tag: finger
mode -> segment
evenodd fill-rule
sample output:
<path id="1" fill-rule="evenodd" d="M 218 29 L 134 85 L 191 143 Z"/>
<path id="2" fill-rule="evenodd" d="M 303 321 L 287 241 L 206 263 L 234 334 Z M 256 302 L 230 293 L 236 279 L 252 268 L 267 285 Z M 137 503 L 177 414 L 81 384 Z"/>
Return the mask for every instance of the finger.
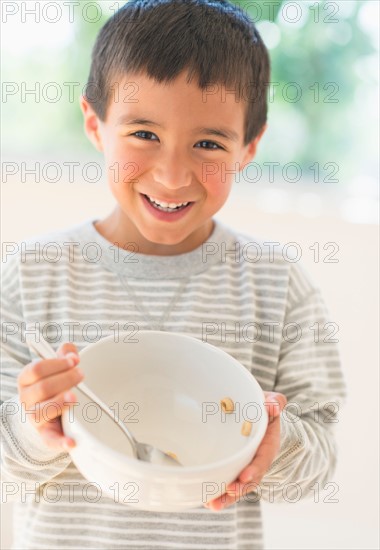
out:
<path id="1" fill-rule="evenodd" d="M 280 415 L 281 411 L 283 410 L 287 403 L 287 399 L 285 395 L 281 393 L 277 392 L 264 392 L 265 396 L 265 400 L 264 404 L 267 410 L 270 422 L 275 418 Z"/>
<path id="2" fill-rule="evenodd" d="M 254 482 L 255 483 L 259 483 L 266 472 L 270 467 L 278 453 L 280 445 L 280 417 L 276 417 L 272 423 L 268 425 L 267 431 L 252 461 L 240 474 L 238 479 L 244 483 Z"/>
<path id="3" fill-rule="evenodd" d="M 228 485 L 226 493 L 217 498 L 212 500 L 205 504 L 205 507 L 213 511 L 219 511 L 230 506 L 239 500 L 243 494 L 244 485 L 240 483 L 235 481 Z"/>
<path id="4" fill-rule="evenodd" d="M 64 411 L 74 404 L 77 400 L 75 394 L 70 392 L 66 392 L 55 396 L 54 398 L 41 402 L 37 403 L 29 409 L 27 409 L 28 419 L 37 426 L 38 430 L 48 423 L 53 421 L 62 415 Z"/>
<path id="5" fill-rule="evenodd" d="M 18 381 L 19 389 L 35 384 L 39 380 L 51 375 L 59 373 L 75 367 L 79 362 L 79 357 L 73 353 L 64 358 L 50 359 L 36 359 L 24 367 L 18 376 Z"/>
<path id="6" fill-rule="evenodd" d="M 79 367 L 74 367 L 53 376 L 48 376 L 36 383 L 23 389 L 20 395 L 20 400 L 28 410 L 36 405 L 51 400 L 56 396 L 70 389 L 78 384 L 85 377 Z"/>
<path id="7" fill-rule="evenodd" d="M 79 356 L 79 353 L 77 348 L 76 345 L 71 342 L 65 342 L 60 345 L 56 352 L 59 357 L 63 357 L 68 354 L 70 353 L 74 353 L 74 354 Z"/>
<path id="8" fill-rule="evenodd" d="M 257 489 L 257 484 L 253 483 L 244 484 L 236 480 L 227 485 L 225 493 L 216 499 L 210 501 L 204 504 L 205 507 L 213 511 L 218 511 L 228 507 L 237 502 L 243 498 L 245 498 L 248 493 L 255 492 Z"/>
<path id="9" fill-rule="evenodd" d="M 75 447 L 76 443 L 75 440 L 65 435 L 62 428 L 62 423 L 60 418 L 58 418 L 53 421 L 47 424 L 39 430 L 38 430 L 41 437 L 46 446 L 52 449 L 59 450 L 67 451 Z"/>

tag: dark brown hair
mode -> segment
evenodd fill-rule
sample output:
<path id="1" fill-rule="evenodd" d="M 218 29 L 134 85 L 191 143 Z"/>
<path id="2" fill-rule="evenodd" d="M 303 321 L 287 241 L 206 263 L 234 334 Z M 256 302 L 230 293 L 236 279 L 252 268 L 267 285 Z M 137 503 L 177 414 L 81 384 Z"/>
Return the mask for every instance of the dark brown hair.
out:
<path id="1" fill-rule="evenodd" d="M 240 8 L 225 0 L 130 0 L 107 21 L 98 34 L 93 50 L 91 67 L 85 94 L 100 119 L 105 121 L 112 91 L 111 84 L 127 73 L 143 73 L 159 82 L 170 82 L 184 70 L 188 69 L 188 83 L 195 74 L 201 91 L 212 85 L 225 85 L 227 93 L 235 90 L 237 102 L 242 99 L 247 101 L 245 127 L 244 146 L 256 137 L 266 122 L 267 116 L 267 88 L 269 83 L 270 67 L 268 52 L 254 24 Z"/>

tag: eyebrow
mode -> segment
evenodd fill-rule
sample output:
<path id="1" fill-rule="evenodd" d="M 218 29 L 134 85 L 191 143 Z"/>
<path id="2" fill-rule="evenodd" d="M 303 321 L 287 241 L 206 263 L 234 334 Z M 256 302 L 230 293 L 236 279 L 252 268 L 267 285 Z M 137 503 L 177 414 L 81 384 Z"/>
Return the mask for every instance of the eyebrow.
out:
<path id="1" fill-rule="evenodd" d="M 199 127 L 194 130 L 194 133 L 201 133 L 212 136 L 216 136 L 221 137 L 227 139 L 231 141 L 239 141 L 239 137 L 237 133 L 227 128 L 223 127 L 210 128 L 204 127 Z M 143 125 L 160 127 L 159 123 L 143 118 L 131 118 L 125 115 L 120 117 L 117 121 L 117 125 L 137 125 L 135 124 Z"/>

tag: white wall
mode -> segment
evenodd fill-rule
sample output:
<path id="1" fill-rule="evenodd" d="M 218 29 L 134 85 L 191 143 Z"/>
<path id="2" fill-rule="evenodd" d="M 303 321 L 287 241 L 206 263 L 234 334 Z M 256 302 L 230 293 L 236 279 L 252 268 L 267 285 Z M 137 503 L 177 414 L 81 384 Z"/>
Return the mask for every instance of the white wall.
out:
<path id="1" fill-rule="evenodd" d="M 304 266 L 319 283 L 331 312 L 331 319 L 339 325 L 339 338 L 345 374 L 348 383 L 349 399 L 347 407 L 342 412 L 338 428 L 339 462 L 333 481 L 340 487 L 336 496 L 338 503 L 323 502 L 328 493 L 321 488 L 320 503 L 315 503 L 312 499 L 294 504 L 286 503 L 275 504 L 263 503 L 265 535 L 267 548 L 279 550 L 292 549 L 379 549 L 378 532 L 378 362 L 378 293 L 377 289 L 378 267 L 378 227 L 369 225 L 353 225 L 332 217 L 307 218 L 294 214 L 269 214 L 256 209 L 253 197 L 242 196 L 242 187 L 236 187 L 228 203 L 218 216 L 222 221 L 256 237 L 264 237 L 284 243 L 295 241 L 302 245 Z M 2 188 L 2 242 L 17 242 L 35 235 L 66 227 L 91 217 L 99 219 L 109 212 L 113 204 L 113 198 L 105 186 L 86 184 L 21 184 L 16 181 L 8 181 Z M 337 242 L 339 246 L 338 263 L 314 263 L 312 253 L 308 248 L 315 243 Z M 8 520 L 9 504 L 3 505 L 2 536 L 2 549 L 10 548 L 11 533 Z"/>

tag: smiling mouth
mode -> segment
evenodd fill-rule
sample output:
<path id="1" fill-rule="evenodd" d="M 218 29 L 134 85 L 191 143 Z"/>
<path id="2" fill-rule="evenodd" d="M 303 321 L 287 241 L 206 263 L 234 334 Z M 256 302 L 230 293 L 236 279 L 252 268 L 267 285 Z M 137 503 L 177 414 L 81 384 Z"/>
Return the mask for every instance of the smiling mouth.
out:
<path id="1" fill-rule="evenodd" d="M 143 195 L 150 204 L 155 208 L 160 211 L 169 213 L 172 212 L 177 212 L 186 208 L 190 205 L 194 203 L 190 201 L 189 202 L 183 203 L 177 206 L 163 206 L 147 195 L 143 194 Z"/>

